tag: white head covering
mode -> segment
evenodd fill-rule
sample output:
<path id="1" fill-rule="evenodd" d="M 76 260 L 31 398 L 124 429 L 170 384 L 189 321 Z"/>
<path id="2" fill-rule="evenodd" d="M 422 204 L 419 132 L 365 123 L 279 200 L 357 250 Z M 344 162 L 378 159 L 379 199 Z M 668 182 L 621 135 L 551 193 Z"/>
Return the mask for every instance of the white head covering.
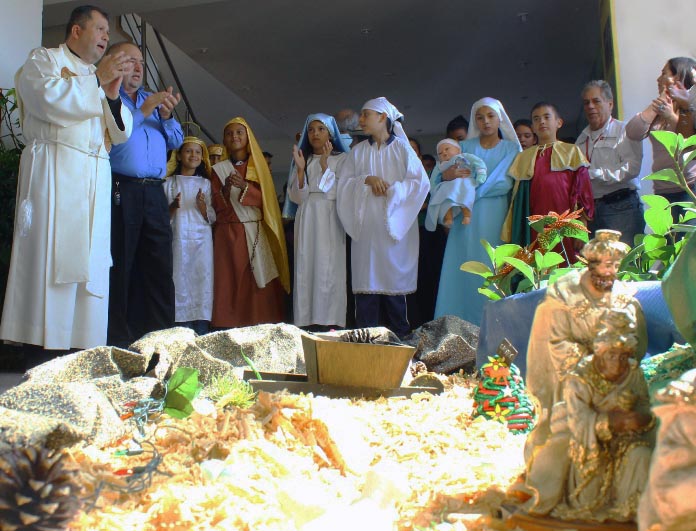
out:
<path id="1" fill-rule="evenodd" d="M 392 104 L 384 97 L 380 97 L 369 100 L 363 105 L 362 109 L 372 110 L 376 112 L 386 114 L 393 124 L 394 132 L 395 136 L 403 139 L 410 146 L 408 138 L 399 120 L 403 119 L 404 115 Z"/>
<path id="2" fill-rule="evenodd" d="M 500 101 L 496 99 L 488 97 L 484 97 L 474 103 L 471 110 L 469 126 L 467 138 L 474 138 L 480 136 L 480 132 L 475 119 L 476 113 L 481 107 L 486 106 L 494 110 L 498 116 L 500 121 L 500 129 L 504 139 L 515 142 L 521 152 L 522 149 L 512 123 Z"/>
<path id="3" fill-rule="evenodd" d="M 436 146 L 436 154 L 439 149 L 439 147 L 443 144 L 450 144 L 455 147 L 461 151 L 461 146 L 459 142 L 455 140 L 448 138 L 447 138 L 438 142 Z"/>

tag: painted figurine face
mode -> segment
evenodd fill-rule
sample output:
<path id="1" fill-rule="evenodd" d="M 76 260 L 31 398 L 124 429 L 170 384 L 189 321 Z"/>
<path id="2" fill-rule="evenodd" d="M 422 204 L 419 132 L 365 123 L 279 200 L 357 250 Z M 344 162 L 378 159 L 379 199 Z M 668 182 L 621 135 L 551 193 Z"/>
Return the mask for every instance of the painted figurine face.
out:
<path id="1" fill-rule="evenodd" d="M 242 124 L 234 123 L 225 128 L 224 133 L 223 143 L 228 152 L 228 153 L 232 153 L 248 148 L 248 135 L 245 127 Z"/>
<path id="2" fill-rule="evenodd" d="M 518 125 L 515 129 L 518 138 L 523 149 L 530 147 L 536 144 L 536 137 L 534 133 L 531 128 L 525 125 Z"/>
<path id="3" fill-rule="evenodd" d="M 443 143 L 438 149 L 437 155 L 440 162 L 444 162 L 449 161 L 453 157 L 461 153 L 461 148 L 460 148 L 448 143 Z"/>
<path id="4" fill-rule="evenodd" d="M 323 147 L 330 139 L 330 134 L 324 123 L 318 120 L 314 120 L 308 125 L 307 132 L 309 143 L 315 154 L 320 154 Z"/>
<path id="5" fill-rule="evenodd" d="M 590 262 L 588 266 L 592 286 L 599 291 L 604 292 L 610 292 L 616 279 L 621 261 L 608 258 L 599 262 Z"/>
<path id="6" fill-rule="evenodd" d="M 490 107 L 486 106 L 482 106 L 475 112 L 475 119 L 478 127 L 481 133 L 481 137 L 486 137 L 497 136 L 500 125 L 500 120 L 497 113 Z"/>
<path id="7" fill-rule="evenodd" d="M 191 142 L 182 145 L 180 149 L 178 158 L 181 164 L 181 170 L 191 170 L 195 171 L 201 163 L 202 161 L 203 154 L 201 146 L 195 143 Z"/>
<path id="8" fill-rule="evenodd" d="M 621 380 L 626 375 L 630 368 L 629 363 L 631 352 L 625 348 L 617 347 L 619 348 L 607 346 L 595 352 L 593 362 L 595 367 L 605 380 L 612 382 L 616 382 Z"/>

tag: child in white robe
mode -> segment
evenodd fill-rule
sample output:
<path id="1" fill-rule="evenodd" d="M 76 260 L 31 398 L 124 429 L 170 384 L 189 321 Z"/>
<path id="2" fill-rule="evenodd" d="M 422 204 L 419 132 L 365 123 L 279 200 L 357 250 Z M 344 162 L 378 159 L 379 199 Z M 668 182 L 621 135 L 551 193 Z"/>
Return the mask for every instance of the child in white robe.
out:
<path id="1" fill-rule="evenodd" d="M 348 155 L 339 175 L 337 202 L 338 215 L 346 231 L 352 238 L 351 257 L 352 285 L 356 306 L 355 315 L 357 327 L 379 326 L 381 313 L 386 325 L 401 338 L 410 331 L 407 313 L 406 295 L 416 291 L 419 247 L 418 215 L 429 189 L 427 174 L 407 138 L 400 123 L 403 116 L 386 98 L 381 97 L 365 102 L 360 115 L 360 127 L 370 138 L 353 147 Z"/>
<path id="2" fill-rule="evenodd" d="M 175 287 L 175 320 L 177 325 L 191 328 L 199 335 L 207 333 L 212 314 L 213 292 L 213 262 L 212 225 L 215 220 L 215 212 L 212 206 L 212 199 L 210 177 L 210 164 L 206 145 L 196 137 L 186 137 L 180 148 L 172 152 L 167 169 L 168 177 L 163 186 L 168 201 L 173 233 L 173 276 Z"/>
<path id="3" fill-rule="evenodd" d="M 438 164 L 441 173 L 452 167 L 459 168 L 465 168 L 470 170 L 470 176 L 459 178 L 443 183 L 431 197 L 429 204 L 428 224 L 433 231 L 439 219 L 446 228 L 451 227 L 453 220 L 459 213 L 454 210 L 460 207 L 462 219 L 461 223 L 466 225 L 470 224 L 477 186 L 485 182 L 487 174 L 485 163 L 477 156 L 467 153 L 462 153 L 461 147 L 457 141 L 448 138 L 440 141 L 437 145 Z"/>
<path id="4" fill-rule="evenodd" d="M 293 318 L 296 326 L 323 329 L 334 326 L 344 327 L 346 319 L 347 295 L 346 291 L 346 236 L 336 211 L 337 178 L 350 147 L 344 144 L 334 117 L 321 113 L 308 115 L 298 143 L 293 149 L 293 161 L 288 181 L 287 193 L 290 200 L 299 206 L 295 215 L 294 232 L 294 255 Z"/>

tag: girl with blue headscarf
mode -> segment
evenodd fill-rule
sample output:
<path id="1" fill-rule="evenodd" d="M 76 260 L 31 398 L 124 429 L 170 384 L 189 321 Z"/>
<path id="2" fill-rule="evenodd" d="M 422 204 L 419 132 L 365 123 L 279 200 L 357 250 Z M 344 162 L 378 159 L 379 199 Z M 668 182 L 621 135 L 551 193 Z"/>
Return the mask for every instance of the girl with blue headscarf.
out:
<path id="1" fill-rule="evenodd" d="M 295 259 L 293 300 L 294 322 L 296 326 L 345 326 L 347 298 L 346 293 L 346 252 L 345 233 L 337 214 L 336 203 L 337 175 L 342 166 L 349 148 L 344 145 L 334 117 L 319 113 L 309 115 L 303 128 L 299 142 L 293 149 L 293 162 L 290 170 L 287 193 L 290 201 L 298 205 L 294 230 L 294 253 Z"/>

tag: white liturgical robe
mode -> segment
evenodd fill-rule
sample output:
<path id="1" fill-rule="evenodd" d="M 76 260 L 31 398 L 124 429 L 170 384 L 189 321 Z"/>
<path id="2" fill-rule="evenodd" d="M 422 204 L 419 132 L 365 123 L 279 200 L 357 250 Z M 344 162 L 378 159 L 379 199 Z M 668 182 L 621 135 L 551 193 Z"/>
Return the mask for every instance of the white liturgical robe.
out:
<path id="1" fill-rule="evenodd" d="M 407 142 L 392 135 L 388 141 L 380 145 L 370 140 L 363 141 L 351 150 L 339 174 L 337 203 L 338 215 L 346 231 L 352 238 L 351 259 L 353 292 L 392 295 L 408 294 L 416 290 L 419 247 L 419 236 L 417 217 L 429 190 L 429 181 L 421 162 Z M 389 184 L 386 196 L 374 196 L 371 186 L 364 184 L 367 176 L 378 176 Z"/>
<path id="2" fill-rule="evenodd" d="M 132 116 L 125 107 L 121 107 L 120 116 L 125 130 L 119 129 L 103 91 L 98 85 L 95 66 L 84 62 L 63 45 L 55 49 L 36 48 L 15 77 L 26 147 L 21 156 L 13 247 L 0 335 L 3 339 L 43 346 L 47 349 L 87 348 L 106 344 L 110 255 L 111 175 L 106 141 L 114 144 L 126 141 L 132 129 Z"/>
<path id="3" fill-rule="evenodd" d="M 346 237 L 336 211 L 336 176 L 348 155 L 344 153 L 328 156 L 326 172 L 321 170 L 320 157 L 313 156 L 308 159 L 304 186 L 300 189 L 296 170 L 292 172 L 287 192 L 290 199 L 299 205 L 295 220 L 294 233 L 294 254 L 295 258 L 293 300 L 294 323 L 298 326 L 319 325 L 332 325 L 345 326 L 347 301 L 346 288 Z"/>

